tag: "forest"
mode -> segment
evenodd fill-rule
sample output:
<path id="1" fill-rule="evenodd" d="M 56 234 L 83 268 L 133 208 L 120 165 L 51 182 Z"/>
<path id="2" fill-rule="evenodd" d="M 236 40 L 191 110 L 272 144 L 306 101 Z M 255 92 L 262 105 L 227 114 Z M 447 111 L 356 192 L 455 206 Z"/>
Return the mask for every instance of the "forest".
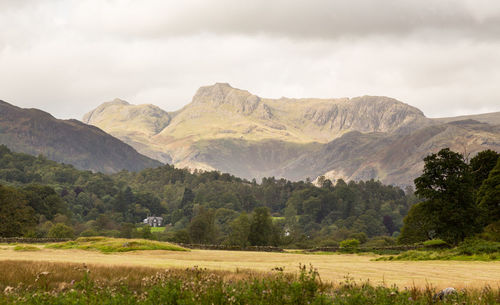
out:
<path id="1" fill-rule="evenodd" d="M 337 246 L 342 240 L 355 239 L 364 244 L 382 246 L 398 243 L 413 243 L 439 238 L 453 244 L 498 224 L 500 212 L 498 203 L 500 166 L 499 154 L 490 150 L 481 152 L 469 161 L 458 153 L 445 149 L 426 158 L 424 172 L 415 180 L 416 192 L 410 186 L 404 190 L 395 186 L 384 185 L 378 181 L 331 181 L 321 176 L 315 184 L 309 181 L 294 182 L 272 177 L 250 181 L 215 171 L 191 171 L 167 165 L 138 172 L 123 171 L 110 175 L 79 170 L 70 165 L 57 163 L 42 156 L 36 157 L 12 151 L 2 144 L 0 151 L 0 236 L 52 237 L 105 236 L 130 238 L 137 237 L 184 243 L 234 245 L 269 245 L 294 248 L 307 248 L 325 246 Z M 164 217 L 165 230 L 158 231 L 144 225 L 142 220 L 151 215 Z"/>

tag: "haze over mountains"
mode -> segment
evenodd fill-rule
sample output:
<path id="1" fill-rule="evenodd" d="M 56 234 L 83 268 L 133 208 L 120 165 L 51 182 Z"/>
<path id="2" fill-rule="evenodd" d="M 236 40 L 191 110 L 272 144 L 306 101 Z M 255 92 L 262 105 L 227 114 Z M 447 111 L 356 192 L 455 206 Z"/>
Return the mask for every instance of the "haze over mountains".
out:
<path id="1" fill-rule="evenodd" d="M 176 112 L 167 112 L 153 105 L 133 105 L 118 99 L 101 105 L 84 116 L 82 122 L 96 126 L 127 143 L 146 156 L 178 166 L 208 170 L 215 169 L 249 179 L 270 176 L 282 177 L 294 180 L 313 178 L 324 175 L 332 179 L 358 180 L 379 179 L 383 182 L 400 185 L 411 185 L 414 178 L 420 174 L 425 156 L 444 147 L 449 147 L 456 151 L 473 155 L 481 150 L 488 149 L 500 151 L 500 113 L 495 113 L 455 118 L 429 119 L 418 109 L 389 97 L 369 96 L 333 99 L 266 99 L 223 83 L 218 83 L 212 86 L 201 87 L 194 96 L 191 103 Z"/>
<path id="2" fill-rule="evenodd" d="M 0 144 L 4 144 L 14 151 L 37 155 L 41 154 L 52 160 L 74 165 L 76 168 L 111 173 L 125 169 L 131 171 L 137 171 L 149 167 L 161 166 L 161 162 L 146 157 L 136 152 L 133 148 L 98 128 L 84 124 L 77 120 L 60 120 L 45 112 L 37 109 L 23 109 L 0 100 Z"/>

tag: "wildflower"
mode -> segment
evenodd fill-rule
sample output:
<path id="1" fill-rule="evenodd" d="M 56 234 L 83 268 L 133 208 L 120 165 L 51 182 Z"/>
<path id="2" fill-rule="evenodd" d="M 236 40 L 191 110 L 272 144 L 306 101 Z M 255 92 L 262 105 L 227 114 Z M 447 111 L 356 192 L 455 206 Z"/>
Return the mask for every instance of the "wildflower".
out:
<path id="1" fill-rule="evenodd" d="M 9 293 L 13 292 L 14 288 L 10 286 L 7 286 L 4 290 L 4 294 L 11 294 Z"/>

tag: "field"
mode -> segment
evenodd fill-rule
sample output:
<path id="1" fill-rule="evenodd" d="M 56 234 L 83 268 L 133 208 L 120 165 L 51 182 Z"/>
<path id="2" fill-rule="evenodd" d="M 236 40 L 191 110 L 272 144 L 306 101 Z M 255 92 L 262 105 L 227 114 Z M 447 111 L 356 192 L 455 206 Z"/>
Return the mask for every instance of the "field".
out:
<path id="1" fill-rule="evenodd" d="M 456 288 L 481 288 L 488 285 L 494 288 L 500 287 L 500 262 L 434 261 L 373 261 L 378 256 L 372 255 L 338 254 L 324 255 L 231 251 L 201 250 L 193 250 L 186 252 L 155 250 L 109 253 L 76 249 L 59 249 L 47 248 L 43 245 L 34 245 L 39 251 L 29 248 L 25 251 L 18 251 L 25 248 L 19 245 L 0 245 L 0 261 L 28 261 L 51 262 L 83 263 L 106 266 L 144 267 L 153 268 L 184 268 L 196 266 L 213 270 L 234 271 L 239 272 L 251 270 L 264 272 L 268 272 L 277 267 L 282 267 L 287 272 L 297 272 L 299 264 L 312 265 L 317 269 L 321 278 L 324 282 L 338 283 L 344 281 L 347 276 L 357 281 L 369 281 L 374 284 L 384 284 L 388 286 L 396 284 L 400 287 L 410 287 L 414 286 L 423 288 L 429 285 L 438 288 L 442 288 L 452 286 Z"/>
<path id="2" fill-rule="evenodd" d="M 163 232 L 165 231 L 165 227 L 151 227 L 150 230 L 151 228 L 151 232 Z"/>

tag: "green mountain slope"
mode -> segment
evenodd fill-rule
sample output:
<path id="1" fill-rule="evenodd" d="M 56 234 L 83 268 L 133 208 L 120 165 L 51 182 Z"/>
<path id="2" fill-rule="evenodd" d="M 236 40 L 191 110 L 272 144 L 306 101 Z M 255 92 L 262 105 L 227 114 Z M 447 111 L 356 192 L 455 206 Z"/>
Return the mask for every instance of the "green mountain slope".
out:
<path id="1" fill-rule="evenodd" d="M 135 171 L 150 167 L 161 166 L 160 162 L 149 158 L 138 153 L 132 147 L 98 128 L 84 124 L 76 120 L 59 120 L 47 113 L 37 109 L 23 109 L 0 100 L 0 144 L 6 145 L 14 150 L 34 155 L 42 154 L 52 160 L 71 164 L 80 169 L 85 169 L 110 173 L 119 171 L 123 169 Z"/>

